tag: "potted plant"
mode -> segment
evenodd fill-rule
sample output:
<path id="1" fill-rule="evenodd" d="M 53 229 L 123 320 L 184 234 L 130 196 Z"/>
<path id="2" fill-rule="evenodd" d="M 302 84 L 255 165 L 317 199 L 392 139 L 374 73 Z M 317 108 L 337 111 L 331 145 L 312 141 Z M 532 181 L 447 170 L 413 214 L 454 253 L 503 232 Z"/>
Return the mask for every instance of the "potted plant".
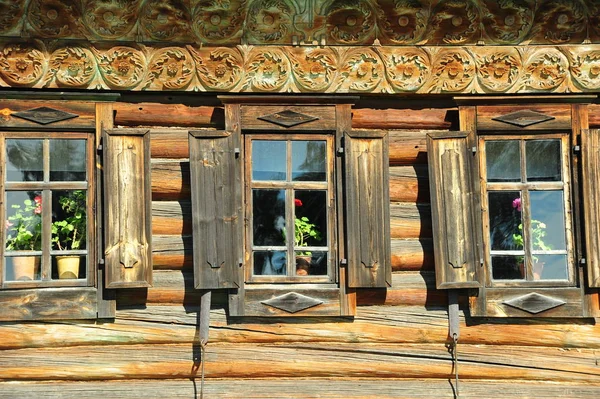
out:
<path id="1" fill-rule="evenodd" d="M 294 243 L 295 247 L 304 247 L 308 246 L 308 239 L 321 240 L 321 235 L 315 224 L 311 223 L 308 217 L 302 216 L 304 217 L 296 217 L 294 222 L 295 226 Z M 296 253 L 296 275 L 308 275 L 309 270 L 312 259 L 312 252 L 308 251 L 301 251 Z M 300 199 L 295 199 L 294 202 L 296 207 L 301 207 L 303 204 Z"/>
<path id="2" fill-rule="evenodd" d="M 32 200 L 26 199 L 22 205 L 18 204 L 10 205 L 14 212 L 14 214 L 8 217 L 5 223 L 6 233 L 6 239 L 5 248 L 10 251 L 37 251 L 41 250 L 41 245 L 42 223 L 41 219 L 42 209 L 42 197 L 38 195 Z M 12 257 L 13 269 L 13 278 L 16 280 L 33 280 L 39 269 L 40 259 L 38 256 L 19 256 Z"/>
<path id="3" fill-rule="evenodd" d="M 63 218 L 59 220 L 55 220 L 52 225 L 52 240 L 53 248 L 62 251 L 85 249 L 87 232 L 86 217 L 86 193 L 82 190 L 74 190 L 65 195 L 59 197 L 59 204 L 63 212 Z M 80 255 L 65 255 L 61 256 L 57 256 L 57 265 L 59 278 L 63 279 L 68 278 L 78 278 L 79 273 L 80 259 Z"/>

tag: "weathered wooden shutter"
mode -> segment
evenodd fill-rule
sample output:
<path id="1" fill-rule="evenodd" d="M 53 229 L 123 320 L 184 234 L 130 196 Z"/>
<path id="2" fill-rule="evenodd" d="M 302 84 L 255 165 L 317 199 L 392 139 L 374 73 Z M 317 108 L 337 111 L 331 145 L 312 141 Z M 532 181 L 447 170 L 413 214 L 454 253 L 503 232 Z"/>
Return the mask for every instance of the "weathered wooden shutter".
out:
<path id="1" fill-rule="evenodd" d="M 468 146 L 468 133 L 458 132 L 428 133 L 427 140 L 431 201 L 433 236 L 437 289 L 471 288 L 480 287 L 479 276 L 480 263 L 477 242 L 478 236 L 475 209 L 473 168 L 474 156 Z"/>
<path id="2" fill-rule="evenodd" d="M 344 135 L 345 160 L 346 213 L 348 269 L 348 287 L 391 287 L 391 256 L 389 200 L 389 172 L 388 137 L 386 133 L 361 131 L 353 131 Z"/>
<path id="3" fill-rule="evenodd" d="M 239 147 L 239 139 L 234 133 L 226 131 L 191 131 L 189 138 L 194 242 L 193 246 L 194 262 L 195 288 L 204 289 L 240 288 L 242 279 L 242 210 L 241 163 Z"/>
<path id="4" fill-rule="evenodd" d="M 150 131 L 146 129 L 108 129 L 103 131 L 104 213 L 106 288 L 121 288 L 148 287 L 152 285 L 151 218 L 150 139 Z"/>
<path id="5" fill-rule="evenodd" d="M 581 137 L 582 159 L 583 195 L 584 216 L 586 249 L 586 265 L 588 272 L 588 283 L 590 287 L 600 287 L 600 152 L 600 130 L 583 130 Z"/>

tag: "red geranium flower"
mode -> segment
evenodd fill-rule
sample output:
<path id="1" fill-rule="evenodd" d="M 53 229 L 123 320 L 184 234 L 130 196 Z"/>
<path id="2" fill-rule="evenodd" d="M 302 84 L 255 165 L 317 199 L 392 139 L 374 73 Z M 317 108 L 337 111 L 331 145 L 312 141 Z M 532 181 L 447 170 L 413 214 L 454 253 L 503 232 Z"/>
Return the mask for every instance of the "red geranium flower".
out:
<path id="1" fill-rule="evenodd" d="M 300 199 L 296 199 L 294 200 L 295 206 L 299 206 L 298 207 L 303 205 L 302 201 Z"/>

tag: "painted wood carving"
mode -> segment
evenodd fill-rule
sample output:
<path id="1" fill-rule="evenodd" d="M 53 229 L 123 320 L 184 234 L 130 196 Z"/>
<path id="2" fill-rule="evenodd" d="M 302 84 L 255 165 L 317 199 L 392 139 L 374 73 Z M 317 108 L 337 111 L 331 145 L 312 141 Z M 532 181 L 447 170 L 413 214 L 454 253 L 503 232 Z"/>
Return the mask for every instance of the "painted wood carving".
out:
<path id="1" fill-rule="evenodd" d="M 378 0 L 172 0 L 1 0 L 0 5 L 0 36 L 33 37 L 60 39 L 160 42 L 217 45 L 268 44 L 291 45 L 296 43 L 316 41 L 324 45 L 373 45 L 376 41 L 384 45 L 515 45 L 528 43 L 537 44 L 581 44 L 588 40 L 595 42 L 600 41 L 598 2 L 581 0 Z"/>
<path id="2" fill-rule="evenodd" d="M 402 47 L 382 46 L 361 47 L 345 46 L 260 46 L 206 47 L 185 46 L 153 47 L 136 44 L 110 46 L 35 40 L 30 42 L 0 42 L 0 86 L 7 87 L 193 91 L 345 93 L 544 93 L 589 92 L 600 89 L 600 45 L 572 46 L 447 46 Z"/>

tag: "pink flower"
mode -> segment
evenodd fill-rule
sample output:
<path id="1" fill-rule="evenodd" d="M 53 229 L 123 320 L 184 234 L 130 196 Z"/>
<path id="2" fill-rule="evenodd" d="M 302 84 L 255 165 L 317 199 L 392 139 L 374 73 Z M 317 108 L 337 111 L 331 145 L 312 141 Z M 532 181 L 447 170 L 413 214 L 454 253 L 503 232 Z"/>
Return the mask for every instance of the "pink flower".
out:
<path id="1" fill-rule="evenodd" d="M 5 223 L 5 228 L 8 229 L 13 226 L 15 225 L 8 220 L 6 220 Z"/>
<path id="2" fill-rule="evenodd" d="M 42 197 L 38 195 L 39 196 L 34 197 L 34 201 L 36 205 L 36 209 L 35 207 L 34 212 L 36 214 L 41 214 L 42 212 Z"/>
<path id="3" fill-rule="evenodd" d="M 294 200 L 295 206 L 297 206 L 299 207 L 303 205 L 302 201 L 300 199 L 296 199 Z"/>
<path id="4" fill-rule="evenodd" d="M 512 203 L 513 208 L 517 208 L 518 211 L 521 212 L 522 208 L 521 198 L 519 197 L 515 199 L 514 199 Z"/>

